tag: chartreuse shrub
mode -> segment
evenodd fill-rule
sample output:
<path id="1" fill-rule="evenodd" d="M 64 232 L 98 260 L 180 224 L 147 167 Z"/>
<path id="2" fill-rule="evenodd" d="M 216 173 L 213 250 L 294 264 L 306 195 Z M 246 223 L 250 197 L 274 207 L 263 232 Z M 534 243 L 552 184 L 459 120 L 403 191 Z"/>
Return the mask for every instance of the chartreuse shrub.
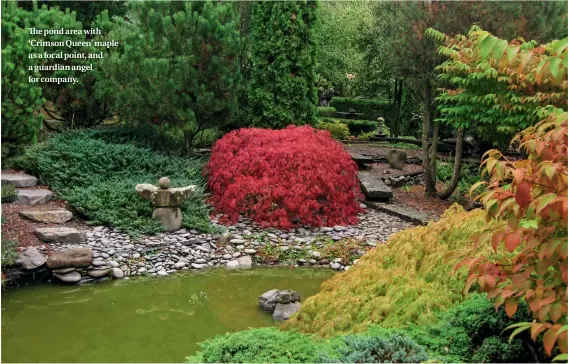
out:
<path id="1" fill-rule="evenodd" d="M 387 243 L 379 246 L 365 255 L 347 272 L 336 275 L 322 284 L 320 293 L 307 299 L 297 314 L 283 324 L 285 328 L 294 328 L 306 333 L 316 333 L 326 338 L 341 333 L 361 332 L 373 324 L 379 324 L 386 328 L 400 328 L 412 323 L 423 325 L 435 322 L 437 313 L 447 309 L 461 300 L 465 277 L 464 270 L 454 271 L 455 259 L 459 254 L 466 252 L 474 256 L 492 251 L 490 246 L 476 248 L 471 241 L 472 236 L 488 225 L 484 222 L 482 210 L 467 212 L 457 205 L 453 205 L 439 221 L 431 223 L 427 226 L 408 229 L 391 236 Z"/>
<path id="2" fill-rule="evenodd" d="M 320 122 L 329 122 L 342 123 L 348 126 L 349 132 L 353 135 L 358 135 L 363 133 L 376 132 L 378 128 L 378 124 L 377 121 L 367 120 L 344 119 L 340 118 L 332 118 L 322 117 L 319 118 Z"/>
<path id="3" fill-rule="evenodd" d="M 347 125 L 336 120 L 334 120 L 327 122 L 319 121 L 317 125 L 318 129 L 326 130 L 330 132 L 332 137 L 337 140 L 345 140 L 349 139 L 350 135 L 349 129 Z"/>
<path id="4" fill-rule="evenodd" d="M 205 171 L 208 175 L 208 186 L 212 194 L 211 202 L 217 211 L 236 222 L 241 213 L 264 226 L 276 226 L 282 228 L 288 228 L 295 225 L 328 226 L 357 223 L 357 214 L 362 211 L 359 202 L 362 197 L 356 172 L 358 167 L 340 143 L 332 139 L 329 132 L 306 126 L 298 127 L 290 126 L 286 129 L 276 130 L 251 128 L 237 130 L 227 134 L 213 145 L 211 158 Z"/>
<path id="5" fill-rule="evenodd" d="M 16 166 L 37 176 L 63 199 L 68 201 L 72 207 L 92 224 L 110 225 L 132 233 L 155 233 L 162 230 L 160 223 L 151 219 L 153 209 L 148 202 L 138 197 L 135 192 L 135 185 L 141 183 L 156 183 L 161 176 L 168 176 L 174 187 L 193 184 L 199 186 L 198 192 L 182 205 L 183 219 L 183 226 L 204 229 L 208 228 L 208 212 L 203 200 L 201 172 L 203 164 L 201 160 L 181 158 L 155 153 L 148 149 L 141 148 L 128 144 L 116 144 L 93 138 L 89 131 L 83 132 L 68 132 L 55 135 L 46 142 L 28 149 L 24 155 L 15 161 Z"/>

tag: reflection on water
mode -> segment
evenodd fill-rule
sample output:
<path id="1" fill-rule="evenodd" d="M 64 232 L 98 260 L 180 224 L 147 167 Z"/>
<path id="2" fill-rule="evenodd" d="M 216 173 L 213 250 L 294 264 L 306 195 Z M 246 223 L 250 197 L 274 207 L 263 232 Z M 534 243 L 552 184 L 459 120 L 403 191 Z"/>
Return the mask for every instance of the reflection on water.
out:
<path id="1" fill-rule="evenodd" d="M 182 362 L 186 356 L 194 353 L 198 348 L 197 343 L 221 333 L 277 324 L 256 306 L 258 296 L 271 288 L 292 289 L 301 293 L 302 300 L 318 291 L 321 283 L 333 274 L 330 270 L 265 268 L 242 271 L 230 271 L 219 269 L 196 273 L 178 274 L 162 278 L 141 277 L 128 280 L 103 282 L 99 284 L 79 286 L 42 285 L 4 292 L 2 300 L 2 362 Z"/>

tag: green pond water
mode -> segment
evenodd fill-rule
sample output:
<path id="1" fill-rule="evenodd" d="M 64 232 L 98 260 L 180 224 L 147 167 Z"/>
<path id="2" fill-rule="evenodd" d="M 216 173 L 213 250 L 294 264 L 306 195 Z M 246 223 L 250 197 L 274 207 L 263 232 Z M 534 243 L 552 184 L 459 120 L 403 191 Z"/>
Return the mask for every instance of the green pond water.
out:
<path id="1" fill-rule="evenodd" d="M 162 278 L 137 278 L 79 286 L 67 286 L 46 284 L 10 290 L 3 293 L 1 305 L 2 315 L 2 362 L 183 362 L 186 356 L 194 354 L 198 349 L 197 343 L 220 334 L 255 327 L 278 325 L 271 316 L 258 308 L 258 296 L 268 290 L 275 288 L 297 290 L 301 295 L 302 301 L 318 292 L 320 284 L 334 274 L 331 270 L 315 269 L 258 268 L 244 271 L 230 271 L 222 269 L 215 269 L 199 273 L 177 274 Z"/>

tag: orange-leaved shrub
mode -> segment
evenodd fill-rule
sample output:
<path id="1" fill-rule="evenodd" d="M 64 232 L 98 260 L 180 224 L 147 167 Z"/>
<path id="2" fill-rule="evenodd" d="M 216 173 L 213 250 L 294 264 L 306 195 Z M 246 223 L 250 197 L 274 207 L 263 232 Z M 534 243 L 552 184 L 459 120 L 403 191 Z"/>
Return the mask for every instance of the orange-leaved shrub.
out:
<path id="1" fill-rule="evenodd" d="M 495 298 L 496 308 L 504 304 L 507 315 L 512 316 L 516 311 L 519 300 L 525 299 L 535 316 L 535 322 L 515 324 L 512 336 L 529 329 L 533 340 L 543 333 L 543 345 L 549 356 L 556 345 L 562 353 L 568 353 L 568 159 L 568 112 L 552 108 L 547 118 L 517 135 L 512 142 L 520 142 L 521 149 L 528 155 L 528 159 L 517 161 L 507 159 L 497 150 L 488 151 L 484 156 L 482 167 L 490 176 L 486 191 L 479 196 L 485 206 L 487 222 L 494 219 L 508 222 L 503 228 L 485 231 L 486 236 L 490 236 L 495 253 L 502 243 L 505 249 L 514 253 L 513 257 L 497 259 L 490 256 L 465 259 L 459 265 L 468 265 L 470 272 L 466 284 L 466 292 L 475 282 L 491 298 Z M 484 182 L 471 186 L 474 189 Z"/>
<path id="2" fill-rule="evenodd" d="M 358 167 L 340 143 L 332 139 L 329 131 L 313 129 L 309 126 L 296 127 L 291 126 L 285 129 L 276 130 L 253 128 L 240 129 L 229 133 L 215 143 L 212 150 L 211 158 L 204 171 L 208 178 L 207 184 L 212 194 L 211 201 L 217 213 L 223 214 L 225 220 L 237 221 L 240 214 L 251 218 L 262 226 L 272 226 L 285 229 L 301 225 L 316 226 L 353 224 L 357 222 L 357 214 L 361 212 L 360 202 L 362 198 L 356 173 Z"/>

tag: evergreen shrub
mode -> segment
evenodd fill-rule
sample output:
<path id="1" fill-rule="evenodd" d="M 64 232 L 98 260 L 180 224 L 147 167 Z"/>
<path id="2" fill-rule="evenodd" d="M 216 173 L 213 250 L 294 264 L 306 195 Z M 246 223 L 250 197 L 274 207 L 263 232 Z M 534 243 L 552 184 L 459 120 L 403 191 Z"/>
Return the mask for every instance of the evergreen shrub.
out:
<path id="1" fill-rule="evenodd" d="M 29 173 L 37 176 L 81 215 L 87 219 L 90 224 L 114 226 L 130 233 L 156 233 L 162 231 L 161 224 L 151 218 L 153 210 L 148 201 L 141 198 L 135 193 L 135 184 L 148 183 L 156 184 L 160 177 L 167 176 L 172 180 L 172 186 L 199 185 L 198 191 L 180 207 L 183 213 L 183 226 L 190 228 L 208 229 L 208 210 L 204 203 L 201 174 L 203 162 L 198 159 L 179 158 L 155 153 L 148 149 L 138 147 L 128 144 L 116 144 L 93 138 L 91 131 L 83 132 L 68 132 L 57 134 L 47 141 L 28 149 L 25 154 L 14 161 L 15 165 Z"/>
<path id="2" fill-rule="evenodd" d="M 274 226 L 286 229 L 297 225 L 326 226 L 353 224 L 357 222 L 357 214 L 362 211 L 360 204 L 362 197 L 357 176 L 357 167 L 355 163 L 340 143 L 332 139 L 329 131 L 313 129 L 309 126 L 296 127 L 291 125 L 287 129 L 277 130 L 251 128 L 238 130 L 228 133 L 214 144 L 211 158 L 204 172 L 208 175 L 208 186 L 212 194 L 211 201 L 217 212 L 224 214 L 226 219 L 237 221 L 240 214 L 251 218 L 262 226 Z"/>
<path id="3" fill-rule="evenodd" d="M 350 112 L 350 110 L 355 110 L 355 112 L 364 114 L 360 119 L 369 119 L 373 120 L 380 116 L 384 116 L 391 112 L 391 106 L 388 100 L 370 99 L 364 99 L 340 97 L 333 97 L 330 103 L 330 107 L 334 107 L 338 112 Z"/>

